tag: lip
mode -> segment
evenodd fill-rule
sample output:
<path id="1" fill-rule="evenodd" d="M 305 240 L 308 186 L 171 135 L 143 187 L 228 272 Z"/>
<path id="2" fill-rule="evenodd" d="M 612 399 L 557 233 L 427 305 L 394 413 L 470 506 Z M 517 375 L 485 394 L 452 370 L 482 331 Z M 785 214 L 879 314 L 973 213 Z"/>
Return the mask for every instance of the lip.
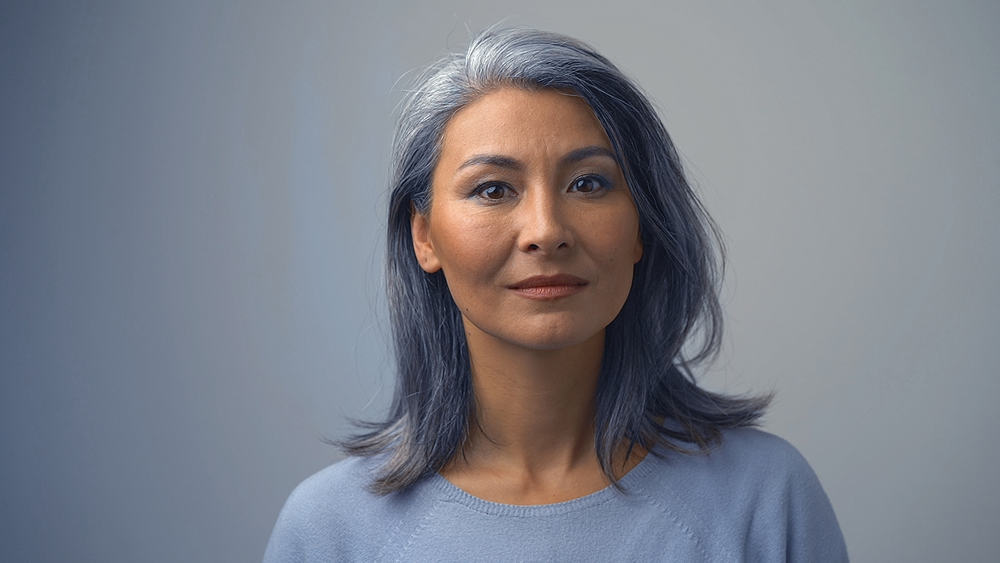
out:
<path id="1" fill-rule="evenodd" d="M 568 274 L 559 274 L 548 276 L 542 275 L 529 277 L 507 287 L 525 298 L 540 300 L 552 300 L 570 296 L 581 292 L 589 282 L 581 278 Z"/>

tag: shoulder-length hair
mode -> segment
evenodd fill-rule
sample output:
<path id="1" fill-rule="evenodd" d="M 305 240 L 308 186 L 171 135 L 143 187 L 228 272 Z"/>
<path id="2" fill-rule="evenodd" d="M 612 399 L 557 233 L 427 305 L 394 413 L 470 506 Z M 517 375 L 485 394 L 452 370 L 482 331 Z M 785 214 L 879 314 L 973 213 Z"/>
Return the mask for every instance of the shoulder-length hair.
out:
<path id="1" fill-rule="evenodd" d="M 572 90 L 587 102 L 603 126 L 620 163 L 638 211 L 644 255 L 635 267 L 632 287 L 621 312 L 607 328 L 597 396 L 595 445 L 598 458 L 610 482 L 617 486 L 611 455 L 621 443 L 638 444 L 650 450 L 657 445 L 687 454 L 702 451 L 721 440 L 721 429 L 755 424 L 771 397 L 743 398 L 712 393 L 696 386 L 690 367 L 716 355 L 720 344 L 722 316 L 718 296 L 723 250 L 717 230 L 685 179 L 676 150 L 649 100 L 612 63 L 585 44 L 563 35 L 524 29 L 489 29 L 474 39 L 465 53 L 449 56 L 428 68 L 404 103 L 394 141 L 388 223 L 386 279 L 398 381 L 387 420 L 360 424 L 365 431 L 341 443 L 348 454 L 380 457 L 382 462 L 370 488 L 381 495 L 400 490 L 441 469 L 461 448 L 475 422 L 469 360 L 460 312 L 452 299 L 442 271 L 427 275 L 419 266 L 412 247 L 411 214 L 429 211 L 432 173 L 439 155 L 442 132 L 453 114 L 483 94 L 504 86 Z"/>

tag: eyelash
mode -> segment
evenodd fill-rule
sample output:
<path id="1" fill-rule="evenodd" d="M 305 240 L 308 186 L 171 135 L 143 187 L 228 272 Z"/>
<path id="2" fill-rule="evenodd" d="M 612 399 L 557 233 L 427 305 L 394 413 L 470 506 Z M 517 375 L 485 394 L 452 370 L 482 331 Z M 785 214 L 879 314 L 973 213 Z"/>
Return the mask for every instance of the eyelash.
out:
<path id="1" fill-rule="evenodd" d="M 596 174 L 587 174 L 575 178 L 570 184 L 568 190 L 574 190 L 581 182 L 588 181 L 593 181 L 597 184 L 591 192 L 574 192 L 584 194 L 585 197 L 595 197 L 613 188 L 612 183 L 603 176 Z M 513 189 L 508 183 L 493 181 L 488 181 L 480 184 L 475 187 L 470 194 L 471 197 L 475 197 L 485 201 L 489 204 L 495 204 L 501 202 L 508 198 L 495 199 L 489 198 L 485 195 L 486 190 L 494 187 L 498 187 L 508 191 L 513 191 Z"/>

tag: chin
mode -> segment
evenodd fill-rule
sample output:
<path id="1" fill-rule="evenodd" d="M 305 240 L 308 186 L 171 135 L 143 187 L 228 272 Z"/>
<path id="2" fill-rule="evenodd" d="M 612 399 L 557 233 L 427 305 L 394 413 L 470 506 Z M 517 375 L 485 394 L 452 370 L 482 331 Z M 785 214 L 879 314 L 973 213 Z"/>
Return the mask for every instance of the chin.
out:
<path id="1" fill-rule="evenodd" d="M 580 331 L 578 327 L 565 327 L 547 326 L 549 327 L 527 328 L 517 333 L 513 338 L 506 339 L 511 343 L 522 348 L 541 351 L 554 351 L 583 346 L 589 342 L 604 341 L 598 337 L 603 336 L 603 328 L 596 332 L 590 331 Z"/>
<path id="2" fill-rule="evenodd" d="M 523 350 L 550 351 L 564 350 L 593 343 L 603 346 L 604 325 L 597 323 L 592 315 L 560 315 L 511 318 L 485 317 L 478 319 L 462 316 L 469 336 L 478 339 L 485 338 L 503 346 L 518 348 Z"/>
<path id="3" fill-rule="evenodd" d="M 578 340 L 544 339 L 540 340 L 513 342 L 521 348 L 538 351 L 555 351 L 567 349 L 582 344 L 582 342 Z"/>

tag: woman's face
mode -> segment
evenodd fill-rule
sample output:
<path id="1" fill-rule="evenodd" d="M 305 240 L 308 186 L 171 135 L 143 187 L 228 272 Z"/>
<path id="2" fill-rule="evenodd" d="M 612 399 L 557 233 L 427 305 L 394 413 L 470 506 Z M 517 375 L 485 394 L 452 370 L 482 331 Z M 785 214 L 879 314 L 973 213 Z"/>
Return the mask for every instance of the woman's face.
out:
<path id="1" fill-rule="evenodd" d="M 642 255 L 637 211 L 605 131 L 588 105 L 578 96 L 554 89 L 530 91 L 509 86 L 484 95 L 455 114 L 445 128 L 439 160 L 432 176 L 432 203 L 427 214 L 413 213 L 412 222 L 415 253 L 423 269 L 431 274 L 442 269 L 453 298 L 461 312 L 470 344 L 475 340 L 494 339 L 529 349 L 550 350 L 581 344 L 600 334 L 621 310 L 631 287 L 634 265 Z"/>

